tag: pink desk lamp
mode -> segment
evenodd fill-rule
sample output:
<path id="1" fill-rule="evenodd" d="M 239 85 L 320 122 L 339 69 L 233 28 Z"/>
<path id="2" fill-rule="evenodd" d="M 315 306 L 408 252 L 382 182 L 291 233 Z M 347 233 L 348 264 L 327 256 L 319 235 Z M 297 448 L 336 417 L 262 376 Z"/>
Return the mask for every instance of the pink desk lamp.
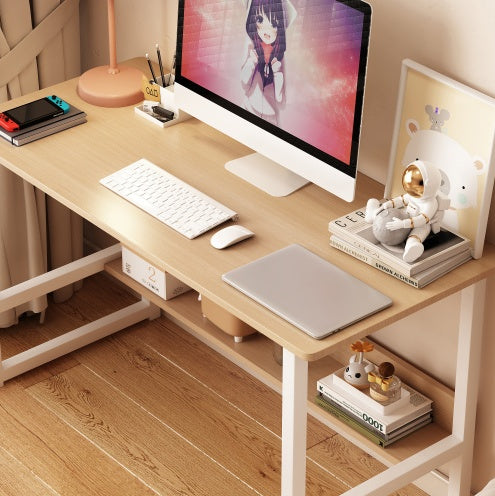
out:
<path id="1" fill-rule="evenodd" d="M 108 20 L 109 42 L 109 50 L 110 66 L 101 66 L 90 69 L 80 76 L 77 89 L 79 96 L 87 102 L 98 106 L 107 107 L 121 107 L 135 104 L 143 100 L 143 94 L 141 89 L 143 73 L 137 69 L 125 66 L 118 66 L 116 60 L 115 12 L 114 5 L 114 0 L 108 0 Z"/>

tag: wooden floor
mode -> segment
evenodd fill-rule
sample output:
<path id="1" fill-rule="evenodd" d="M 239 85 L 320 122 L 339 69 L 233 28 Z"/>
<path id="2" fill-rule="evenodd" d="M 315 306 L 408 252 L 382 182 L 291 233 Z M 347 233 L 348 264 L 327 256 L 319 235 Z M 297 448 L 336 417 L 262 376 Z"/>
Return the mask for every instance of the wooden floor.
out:
<path id="1" fill-rule="evenodd" d="M 155 321 L 142 323 L 7 382 L 0 392 L 0 495 L 75 495 L 135 495 L 274 496 L 280 494 L 281 397 L 163 317 Z M 34 317 L 23 319 L 18 326 L 0 331 L 1 355 L 6 358 L 23 350 L 132 302 L 134 298 L 103 274 L 85 280 L 84 287 L 68 303 L 49 306 L 43 326 Z M 310 418 L 308 429 L 307 472 L 307 496 L 335 496 L 382 470 L 383 466 L 326 427 Z M 417 496 L 424 494 L 412 485 L 395 494 Z"/>

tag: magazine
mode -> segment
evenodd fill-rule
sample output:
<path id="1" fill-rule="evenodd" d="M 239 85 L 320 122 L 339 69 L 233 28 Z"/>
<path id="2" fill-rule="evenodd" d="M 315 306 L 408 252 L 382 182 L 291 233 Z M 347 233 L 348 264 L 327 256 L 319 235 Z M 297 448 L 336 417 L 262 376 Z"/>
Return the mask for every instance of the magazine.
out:
<path id="1" fill-rule="evenodd" d="M 344 367 L 336 372 L 317 381 L 317 392 L 323 395 L 337 405 L 344 411 L 360 420 L 382 435 L 388 434 L 410 422 L 432 411 L 432 401 L 414 389 L 404 384 L 401 398 L 392 404 L 384 406 L 370 397 L 367 393 L 353 387 L 343 379 Z"/>
<path id="2" fill-rule="evenodd" d="M 370 255 L 369 253 L 354 246 L 349 242 L 342 239 L 337 236 L 332 234 L 330 237 L 330 245 L 392 276 L 416 288 L 422 288 L 453 269 L 464 263 L 472 258 L 470 250 L 461 252 L 438 263 L 411 276 L 404 273 L 397 267 L 382 261 Z"/>
<path id="3" fill-rule="evenodd" d="M 424 415 L 397 429 L 390 434 L 382 434 L 371 428 L 361 420 L 350 414 L 345 410 L 341 408 L 324 395 L 318 394 L 315 399 L 315 403 L 324 409 L 338 419 L 351 427 L 358 432 L 359 432 L 379 446 L 385 447 L 399 440 L 425 426 L 432 422 L 432 416 L 431 412 Z"/>
<path id="4" fill-rule="evenodd" d="M 374 237 L 372 225 L 365 221 L 365 208 L 361 208 L 330 222 L 328 228 L 330 233 L 338 236 L 341 240 L 345 241 L 368 255 L 389 265 L 406 276 L 413 276 L 426 269 L 432 267 L 442 261 L 462 252 L 467 252 L 471 250 L 471 245 L 468 239 L 444 229 L 436 234 L 430 234 L 423 243 L 425 252 L 413 263 L 405 262 L 402 258 L 404 244 L 393 246 L 385 246 Z"/>

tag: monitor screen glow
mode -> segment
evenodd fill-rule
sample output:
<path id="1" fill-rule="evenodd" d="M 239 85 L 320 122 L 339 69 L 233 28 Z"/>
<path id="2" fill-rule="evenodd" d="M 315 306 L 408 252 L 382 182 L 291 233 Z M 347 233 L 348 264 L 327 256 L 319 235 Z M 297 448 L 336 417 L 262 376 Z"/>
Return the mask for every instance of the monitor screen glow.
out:
<path id="1" fill-rule="evenodd" d="M 339 180 L 333 181 L 331 176 L 339 177 L 353 189 L 356 170 L 371 12 L 368 5 L 357 0 L 180 0 L 179 12 L 176 90 L 179 106 L 283 166 L 331 191 L 335 185 L 340 191 Z"/>

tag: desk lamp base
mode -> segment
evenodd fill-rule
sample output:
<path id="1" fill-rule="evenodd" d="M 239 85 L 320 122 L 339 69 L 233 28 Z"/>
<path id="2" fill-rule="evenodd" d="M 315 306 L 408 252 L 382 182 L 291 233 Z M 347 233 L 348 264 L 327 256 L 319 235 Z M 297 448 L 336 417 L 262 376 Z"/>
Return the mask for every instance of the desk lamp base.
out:
<path id="1" fill-rule="evenodd" d="M 115 70 L 108 66 L 99 66 L 87 71 L 80 76 L 77 88 L 78 95 L 85 101 L 94 105 L 104 107 L 122 107 L 135 104 L 143 100 L 142 83 L 143 73 L 137 69 L 125 66 L 118 66 Z"/>

